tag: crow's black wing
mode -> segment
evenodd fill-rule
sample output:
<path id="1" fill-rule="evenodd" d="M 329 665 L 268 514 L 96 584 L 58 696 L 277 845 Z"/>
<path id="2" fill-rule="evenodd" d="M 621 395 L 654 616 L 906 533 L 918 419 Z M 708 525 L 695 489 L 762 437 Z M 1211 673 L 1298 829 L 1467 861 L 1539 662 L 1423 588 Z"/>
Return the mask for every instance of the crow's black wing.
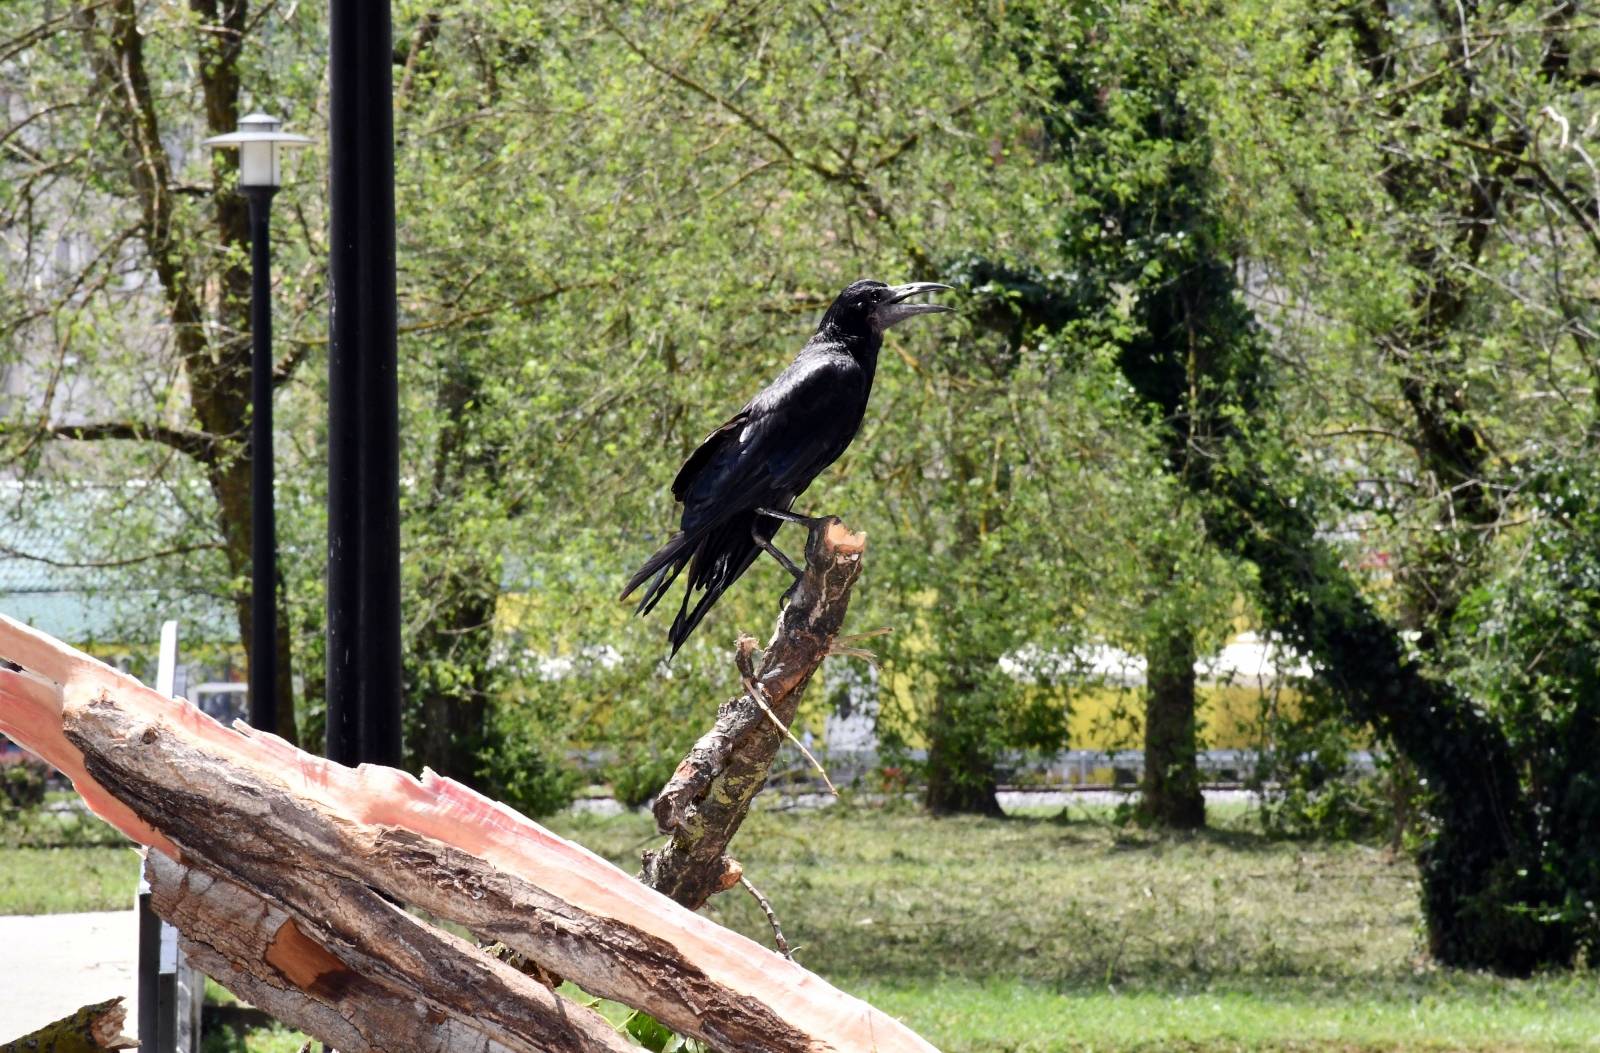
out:
<path id="1" fill-rule="evenodd" d="M 708 527 L 755 505 L 796 496 L 848 446 L 860 423 L 865 401 L 864 378 L 858 365 L 848 358 L 830 355 L 799 359 L 731 419 L 712 433 L 687 461 L 672 485 L 674 494 L 684 505 L 682 528 L 687 533 Z"/>
<path id="2" fill-rule="evenodd" d="M 712 460 L 722 451 L 727 442 L 736 442 L 738 434 L 748 419 L 748 403 L 747 406 L 710 433 L 686 460 L 672 483 L 672 494 L 675 500 L 683 502 L 689 489 Z"/>

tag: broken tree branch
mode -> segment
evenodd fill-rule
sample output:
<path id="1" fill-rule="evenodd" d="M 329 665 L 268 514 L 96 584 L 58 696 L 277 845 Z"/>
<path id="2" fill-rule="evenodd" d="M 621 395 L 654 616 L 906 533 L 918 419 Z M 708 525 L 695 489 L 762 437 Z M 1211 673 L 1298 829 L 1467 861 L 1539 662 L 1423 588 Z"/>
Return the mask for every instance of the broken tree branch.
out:
<path id="1" fill-rule="evenodd" d="M 164 908 L 193 946 L 202 968 L 232 978 L 286 1021 L 343 1050 L 387 1048 L 452 1049 L 478 1040 L 480 1049 L 611 1049 L 589 1010 L 533 989 L 540 984 L 395 908 L 387 900 L 409 903 L 508 947 L 587 991 L 646 1011 L 676 1031 L 722 1049 L 747 1051 L 926 1051 L 932 1048 L 897 1022 L 764 948 L 652 892 L 599 858 L 496 802 L 428 771 L 419 780 L 395 769 L 332 764 L 249 727 L 224 728 L 187 703 L 162 697 L 134 680 L 19 623 L 0 617 L 0 656 L 22 669 L 0 669 L 0 729 L 65 772 L 97 813 L 188 871 L 163 871 Z M 194 897 L 232 886 L 247 898 L 206 913 Z M 450 1034 L 422 1042 L 404 1031 L 419 1015 Z M 544 1037 L 533 1033 L 554 1021 L 567 1029 Z M 390 991 L 410 1001 L 398 1009 Z"/>
<path id="2" fill-rule="evenodd" d="M 755 641 L 741 637 L 738 658 L 747 693 L 723 703 L 713 726 L 691 749 L 656 799 L 654 812 L 659 828 L 673 837 L 664 849 L 644 853 L 644 880 L 652 887 L 695 910 L 714 894 L 739 883 L 738 867 L 725 855 L 756 794 L 764 785 L 777 751 L 787 735 L 808 682 L 827 655 L 843 623 L 851 590 L 862 569 L 865 535 L 850 532 L 837 518 L 829 517 L 812 524 L 806 545 L 806 568 L 757 669 L 747 672 Z"/>
<path id="3" fill-rule="evenodd" d="M 768 704 L 764 691 L 755 679 L 752 655 L 755 639 L 743 633 L 739 639 L 736 654 L 736 664 L 741 674 L 741 681 L 746 693 L 745 697 L 755 702 L 764 714 L 782 733 L 788 742 L 796 747 L 822 778 L 829 792 L 836 797 L 840 796 L 825 769 L 801 740 L 794 735 L 792 729 L 777 717 Z M 830 646 L 827 656 L 835 654 L 837 650 Z"/>
<path id="4" fill-rule="evenodd" d="M 139 1043 L 122 1034 L 126 1013 L 121 997 L 82 1007 L 67 1017 L 0 1046 L 0 1053 L 88 1053 L 100 1050 L 118 1050 L 135 1048 Z"/>

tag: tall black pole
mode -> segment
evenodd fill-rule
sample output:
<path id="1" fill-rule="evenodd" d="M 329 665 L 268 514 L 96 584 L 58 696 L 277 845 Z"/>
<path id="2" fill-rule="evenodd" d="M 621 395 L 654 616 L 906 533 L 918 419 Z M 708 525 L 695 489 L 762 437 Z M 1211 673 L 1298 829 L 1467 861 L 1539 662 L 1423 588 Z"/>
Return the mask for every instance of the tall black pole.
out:
<path id="1" fill-rule="evenodd" d="M 327 756 L 342 763 L 371 762 L 394 765 L 400 762 L 400 630 L 397 379 L 391 20 L 388 0 L 330 0 L 331 339 L 329 361 L 329 538 L 327 592 Z"/>
<path id="2" fill-rule="evenodd" d="M 251 428 L 249 446 L 251 465 L 252 549 L 251 635 L 248 674 L 248 722 L 255 728 L 277 731 L 277 659 L 276 636 L 278 576 L 276 554 L 272 393 L 273 385 L 270 261 L 270 205 L 277 188 L 272 186 L 243 187 L 248 202 L 252 274 L 251 323 L 253 344 Z"/>

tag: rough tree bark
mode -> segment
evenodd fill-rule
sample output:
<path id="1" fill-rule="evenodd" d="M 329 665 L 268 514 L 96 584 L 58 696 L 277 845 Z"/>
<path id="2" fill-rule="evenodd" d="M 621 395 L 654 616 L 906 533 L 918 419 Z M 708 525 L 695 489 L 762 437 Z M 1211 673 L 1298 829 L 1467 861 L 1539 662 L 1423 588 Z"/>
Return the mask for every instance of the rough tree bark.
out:
<path id="1" fill-rule="evenodd" d="M 0 1046 L 0 1053 L 90 1053 L 101 1050 L 116 1050 L 136 1048 L 138 1043 L 122 1034 L 126 1013 L 122 998 L 116 998 L 82 1007 L 67 1017 Z"/>
<path id="2" fill-rule="evenodd" d="M 1144 735 L 1145 767 L 1138 812 L 1141 821 L 1175 829 L 1197 829 L 1205 825 L 1205 807 L 1196 757 L 1195 652 L 1193 632 L 1180 613 L 1164 629 L 1153 634 L 1147 648 L 1147 685 Z"/>
<path id="3" fill-rule="evenodd" d="M 843 623 L 851 588 L 861 572 L 866 535 L 852 533 L 831 516 L 812 527 L 807 540 L 805 572 L 757 668 L 753 665 L 754 639 L 741 636 L 737 661 L 746 692 L 722 704 L 715 724 L 691 749 L 656 799 L 654 811 L 660 831 L 674 835 L 665 849 L 643 853 L 643 878 L 652 888 L 695 910 L 714 894 L 738 883 L 742 869 L 725 853 L 768 773 L 811 677 L 829 653 Z"/>
<path id="4" fill-rule="evenodd" d="M 280 1019 L 316 1021 L 310 1031 L 344 1053 L 397 1049 L 444 1052 L 488 1048 L 564 1051 L 621 1051 L 631 1047 L 604 1019 L 457 938 L 420 922 L 361 883 L 305 867 L 288 873 L 277 904 L 242 886 L 151 852 L 146 870 L 155 911 L 181 930 L 183 949 L 197 968 Z M 337 1003 L 363 1005 L 363 1013 L 343 1014 Z"/>
<path id="5" fill-rule="evenodd" d="M 402 901 L 507 946 L 588 992 L 643 1009 L 676 1031 L 725 1050 L 776 1051 L 865 1049 L 923 1051 L 932 1048 L 901 1025 L 788 961 L 657 894 L 588 852 L 459 784 L 426 771 L 420 781 L 394 769 L 335 765 L 249 727 L 225 728 L 186 703 L 158 695 L 138 682 L 25 626 L 0 617 L 0 656 L 19 668 L 0 668 L 0 729 L 68 774 L 95 812 L 185 870 L 155 859 L 160 908 L 190 940 L 203 968 L 234 979 L 288 1022 L 339 1048 L 498 1049 L 612 1048 L 615 1037 L 596 1013 L 551 995 L 475 948 L 434 929 L 392 905 Z M 420 1020 L 435 1027 L 430 1038 L 415 1033 Z"/>

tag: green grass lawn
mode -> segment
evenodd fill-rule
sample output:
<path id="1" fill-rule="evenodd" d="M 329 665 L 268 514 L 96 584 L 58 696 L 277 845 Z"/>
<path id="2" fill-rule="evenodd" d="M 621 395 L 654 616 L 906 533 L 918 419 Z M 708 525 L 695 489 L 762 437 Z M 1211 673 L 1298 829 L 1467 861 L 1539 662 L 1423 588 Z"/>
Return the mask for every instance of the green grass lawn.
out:
<path id="1" fill-rule="evenodd" d="M 54 791 L 47 800 L 51 808 L 16 812 L 0 811 L 0 914 L 41 914 L 126 909 L 133 907 L 140 859 L 127 841 L 111 827 L 78 807 L 62 808 L 76 803 L 75 794 Z"/>
<path id="2" fill-rule="evenodd" d="M 1226 816 L 1224 829 L 1190 837 L 1158 836 L 1112 826 L 1104 813 L 1074 811 L 1075 818 L 929 819 L 914 812 L 832 810 L 820 813 L 757 813 L 741 833 L 735 849 L 750 878 L 772 901 L 802 963 L 901 1018 L 946 1051 L 1165 1050 L 1600 1050 L 1600 992 L 1592 973 L 1514 981 L 1432 968 L 1422 953 L 1415 867 L 1379 848 L 1346 844 L 1297 844 L 1265 840 L 1242 812 Z M 640 848 L 657 844 L 647 817 L 566 817 L 548 824 L 634 871 Z M 709 913 L 754 938 L 770 944 L 770 930 L 752 900 L 738 892 L 718 897 Z"/>
<path id="3" fill-rule="evenodd" d="M 905 1020 L 946 1051 L 1163 1050 L 1600 1050 L 1600 989 L 1592 972 L 1515 981 L 1433 968 L 1421 951 L 1415 866 L 1368 845 L 1275 843 L 1255 833 L 1248 813 L 1221 815 L 1223 828 L 1191 837 L 1160 836 L 1116 827 L 1100 812 L 990 820 L 925 818 L 913 811 L 834 809 L 821 812 L 758 811 L 735 844 L 748 876 L 772 901 L 800 962 Z M 0 854 L 0 910 L 109 909 L 129 903 L 137 860 L 126 848 L 8 848 Z M 660 843 L 645 815 L 600 818 L 568 815 L 547 824 L 634 872 L 640 849 Z M 707 912 L 765 944 L 771 933 L 753 900 L 737 890 L 716 899 Z M 258 1033 L 248 1043 L 252 1051 L 286 1045 L 292 1036 Z"/>
<path id="4" fill-rule="evenodd" d="M 50 848 L 0 847 L 0 914 L 42 914 L 129 909 L 133 908 L 139 869 L 139 857 L 130 846 Z"/>

